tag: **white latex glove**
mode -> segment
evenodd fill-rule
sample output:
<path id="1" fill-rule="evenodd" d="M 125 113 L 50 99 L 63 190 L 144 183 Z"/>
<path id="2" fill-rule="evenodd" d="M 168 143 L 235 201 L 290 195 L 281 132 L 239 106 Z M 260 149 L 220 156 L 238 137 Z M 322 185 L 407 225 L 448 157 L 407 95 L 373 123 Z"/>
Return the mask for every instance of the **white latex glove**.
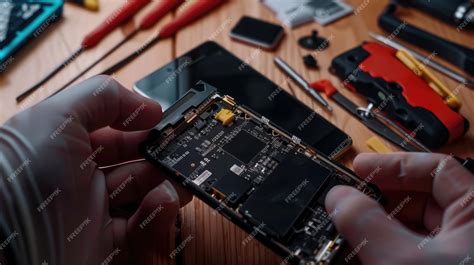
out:
<path id="1" fill-rule="evenodd" d="M 12 250 L 18 265 L 42 264 L 43 260 L 50 264 L 121 264 L 132 258 L 134 264 L 145 264 L 156 251 L 157 245 L 174 223 L 179 208 L 192 198 L 179 187 L 175 189 L 156 168 L 145 162 L 123 165 L 107 171 L 97 168 L 139 158 L 137 146 L 146 136 L 146 130 L 157 124 L 161 117 L 161 106 L 125 89 L 110 77 L 99 76 L 90 79 L 15 116 L 0 128 L 0 250 Z M 133 212 L 116 210 L 124 207 L 133 208 Z"/>
<path id="2" fill-rule="evenodd" d="M 460 165 L 454 158 L 445 155 L 420 153 L 398 153 L 385 155 L 367 154 L 359 155 L 354 162 L 355 171 L 362 178 L 372 182 L 380 187 L 387 202 L 386 211 L 376 202 L 355 189 L 345 186 L 339 186 L 332 189 L 326 199 L 326 209 L 332 216 L 338 230 L 348 241 L 354 250 L 344 259 L 348 262 L 358 255 L 364 265 L 469 265 L 474 264 L 474 176 Z"/>

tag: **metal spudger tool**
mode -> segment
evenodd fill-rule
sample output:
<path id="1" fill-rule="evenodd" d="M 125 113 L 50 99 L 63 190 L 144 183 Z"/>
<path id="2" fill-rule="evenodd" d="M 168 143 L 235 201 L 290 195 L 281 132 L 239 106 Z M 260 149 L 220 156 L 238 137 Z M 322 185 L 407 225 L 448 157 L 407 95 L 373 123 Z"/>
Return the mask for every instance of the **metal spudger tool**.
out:
<path id="1" fill-rule="evenodd" d="M 422 55 L 413 50 L 410 49 L 390 39 L 378 34 L 369 31 L 370 38 L 371 37 L 379 42 L 397 50 L 406 50 L 418 60 L 426 64 L 434 69 L 439 72 L 467 86 L 467 87 L 474 88 L 474 81 L 471 79 L 462 75 L 459 73 L 432 60 L 428 60 Z"/>
<path id="2" fill-rule="evenodd" d="M 17 102 L 20 102 L 43 85 L 60 71 L 68 65 L 86 50 L 92 48 L 102 41 L 105 37 L 124 22 L 135 15 L 137 13 L 143 8 L 151 2 L 151 0 L 130 0 L 116 10 L 101 24 L 86 36 L 83 39 L 80 47 L 67 58 L 64 62 L 57 66 L 41 80 L 21 94 L 16 98 Z"/>
<path id="3" fill-rule="evenodd" d="M 209 0 L 201 1 L 201 0 L 194 3 L 188 7 L 172 21 L 168 23 L 145 43 L 130 54 L 107 69 L 99 74 L 111 75 L 129 63 L 134 59 L 144 53 L 148 49 L 158 42 L 158 40 L 173 36 L 178 31 L 202 16 L 225 1 L 223 0 Z M 143 29 L 147 29 L 153 26 L 159 19 L 157 18 L 165 15 L 165 10 L 170 10 L 175 7 L 184 2 L 183 0 L 175 1 L 166 0 L 162 2 L 144 19 L 135 33 Z M 50 97 L 58 93 L 66 88 L 105 58 L 124 43 L 132 37 L 129 37 L 124 40 L 115 46 L 105 54 L 94 62 L 75 77 L 55 92 Z"/>
<path id="4" fill-rule="evenodd" d="M 303 89 L 307 92 L 320 104 L 324 107 L 330 112 L 334 111 L 333 110 L 331 106 L 329 104 L 316 90 L 312 89 L 308 82 L 293 69 L 284 61 L 281 58 L 277 57 L 274 60 L 275 64 L 284 72 L 296 83 Z"/>

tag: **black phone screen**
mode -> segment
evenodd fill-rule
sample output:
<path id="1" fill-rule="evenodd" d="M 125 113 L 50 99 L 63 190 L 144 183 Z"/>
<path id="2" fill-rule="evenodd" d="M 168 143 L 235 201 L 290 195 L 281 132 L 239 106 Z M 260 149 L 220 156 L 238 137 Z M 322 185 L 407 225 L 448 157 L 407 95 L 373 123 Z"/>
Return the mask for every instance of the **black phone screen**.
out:
<path id="1" fill-rule="evenodd" d="M 351 143 L 349 136 L 282 89 L 271 81 L 215 42 L 206 42 L 147 76 L 135 84 L 134 91 L 159 102 L 165 110 L 172 105 L 200 80 L 210 84 L 218 89 L 220 94 L 234 97 L 236 101 L 250 108 L 269 119 L 285 130 L 295 135 L 324 154 L 330 155 L 337 150 L 341 151 L 344 146 Z"/>

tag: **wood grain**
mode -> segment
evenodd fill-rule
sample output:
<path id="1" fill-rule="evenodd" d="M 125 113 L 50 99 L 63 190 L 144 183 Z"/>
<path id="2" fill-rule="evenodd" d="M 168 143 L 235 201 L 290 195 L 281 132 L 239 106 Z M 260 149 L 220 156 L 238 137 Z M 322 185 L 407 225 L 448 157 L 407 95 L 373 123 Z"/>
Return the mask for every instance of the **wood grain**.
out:
<path id="1" fill-rule="evenodd" d="M 277 55 L 287 61 L 308 80 L 329 79 L 336 84 L 340 83 L 327 69 L 333 57 L 367 40 L 369 31 L 384 33 L 377 27 L 377 18 L 386 4 L 387 0 L 351 0 L 347 2 L 360 9 L 360 13 L 343 19 L 326 27 L 311 23 L 293 30 L 286 29 L 287 35 L 277 50 L 273 52 L 261 51 L 249 46 L 231 41 L 228 35 L 231 28 L 243 14 L 248 15 L 279 23 L 275 16 L 257 0 L 236 0 L 228 2 L 204 18 L 181 31 L 173 38 L 162 41 L 115 75 L 127 87 L 132 87 L 133 83 L 154 70 L 210 38 L 216 41 L 275 82 L 282 85 L 284 89 L 350 135 L 354 142 L 353 148 L 342 161 L 349 166 L 356 153 L 370 152 L 365 142 L 374 134 L 332 102 L 335 110 L 332 115 L 325 112 L 305 93 L 292 83 L 284 82 L 285 76 L 273 66 L 272 58 Z M 64 18 L 59 22 L 51 26 L 39 37 L 30 43 L 16 55 L 12 64 L 8 66 L 8 71 L 0 76 L 0 123 L 5 122 L 11 116 L 43 99 L 119 41 L 134 27 L 134 22 L 129 22 L 113 33 L 96 48 L 86 52 L 22 104 L 16 105 L 15 98 L 18 94 L 43 76 L 55 65 L 59 63 L 72 51 L 77 48 L 83 36 L 123 2 L 115 0 L 101 0 L 101 12 L 93 13 L 66 3 Z M 196 264 L 211 265 L 234 264 L 279 264 L 282 260 L 256 241 L 249 239 L 248 235 L 199 200 L 195 199 L 181 210 L 179 218 L 180 230 L 170 232 L 170 236 L 158 247 L 153 264 Z M 459 32 L 446 24 L 414 10 L 404 9 L 398 14 L 405 20 L 453 41 L 474 47 L 474 36 L 468 32 Z M 328 50 L 317 54 L 319 63 L 322 67 L 320 71 L 307 70 L 303 65 L 301 57 L 311 52 L 298 48 L 297 39 L 309 33 L 313 29 L 318 30 L 322 36 L 331 37 L 331 44 Z M 154 29 L 141 33 L 88 73 L 87 77 L 99 72 L 115 61 L 143 44 L 158 28 L 159 28 L 158 24 Z M 454 153 L 460 156 L 474 157 L 474 132 L 471 130 L 463 139 L 448 145 L 439 151 L 445 153 Z M 470 120 L 474 121 L 474 91 L 463 87 L 459 91 L 459 96 L 464 104 L 460 112 Z M 365 101 L 338 85 L 341 92 L 362 106 Z M 176 258 L 170 259 L 169 253 L 187 239 L 185 246 Z M 448 86 L 454 89 L 459 85 L 450 79 L 437 74 Z M 173 15 L 169 14 L 160 24 L 172 19 Z"/>

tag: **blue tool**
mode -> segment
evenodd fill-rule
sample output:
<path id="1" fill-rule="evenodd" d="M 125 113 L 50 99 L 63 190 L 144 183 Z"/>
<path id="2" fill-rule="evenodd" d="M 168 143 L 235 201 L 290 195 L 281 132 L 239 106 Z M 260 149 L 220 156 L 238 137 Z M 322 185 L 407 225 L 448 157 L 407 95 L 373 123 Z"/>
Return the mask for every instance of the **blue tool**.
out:
<path id="1" fill-rule="evenodd" d="M 48 28 L 50 24 L 57 20 L 61 17 L 63 9 L 64 0 L 24 0 L 20 1 L 6 0 L 0 0 L 0 73 L 5 70 L 10 61 L 14 60 L 13 54 L 26 43 L 30 39 L 38 37 Z"/>

